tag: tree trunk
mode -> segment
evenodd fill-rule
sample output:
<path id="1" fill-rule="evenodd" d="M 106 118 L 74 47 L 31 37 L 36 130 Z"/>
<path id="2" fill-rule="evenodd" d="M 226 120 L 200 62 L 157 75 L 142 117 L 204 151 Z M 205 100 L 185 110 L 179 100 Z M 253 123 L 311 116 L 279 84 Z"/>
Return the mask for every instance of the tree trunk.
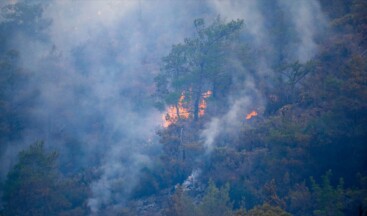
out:
<path id="1" fill-rule="evenodd" d="M 200 106 L 199 108 L 200 103 L 201 93 L 199 90 L 198 92 L 195 99 L 194 106 L 194 120 L 197 121 L 199 117 L 199 110 Z"/>
<path id="2" fill-rule="evenodd" d="M 175 104 L 176 112 L 178 120 L 181 120 L 180 115 L 179 108 L 178 104 Z"/>
<path id="3" fill-rule="evenodd" d="M 194 120 L 197 121 L 199 117 L 199 110 L 200 102 L 202 91 L 202 86 L 200 86 L 204 83 L 202 83 L 203 79 L 204 67 L 204 62 L 201 62 L 200 66 L 199 79 L 197 85 L 198 88 L 197 91 L 194 103 Z"/>

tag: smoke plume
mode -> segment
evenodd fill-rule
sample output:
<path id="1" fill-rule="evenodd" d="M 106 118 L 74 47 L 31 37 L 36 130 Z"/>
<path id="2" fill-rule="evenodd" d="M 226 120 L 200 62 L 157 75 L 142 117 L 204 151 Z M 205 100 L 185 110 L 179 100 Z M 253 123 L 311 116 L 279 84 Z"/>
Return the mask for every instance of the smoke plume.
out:
<path id="1" fill-rule="evenodd" d="M 283 0 L 273 1 L 225 1 L 213 0 L 201 1 L 159 0 L 119 1 L 115 0 L 97 1 L 50 0 L 37 2 L 42 5 L 43 12 L 41 18 L 46 24 L 37 31 L 16 31 L 6 45 L 19 51 L 19 66 L 24 69 L 30 78 L 22 88 L 22 94 L 13 95 L 14 103 L 20 103 L 26 99 L 32 100 L 29 110 L 28 120 L 30 126 L 25 128 L 20 139 L 16 143 L 7 143 L 7 148 L 1 156 L 1 172 L 3 178 L 13 163 L 17 152 L 36 140 L 43 140 L 51 148 L 56 148 L 61 152 L 63 169 L 74 172 L 92 165 L 100 175 L 98 180 L 92 183 L 91 188 L 92 194 L 88 202 L 93 214 L 97 214 L 104 207 L 121 205 L 129 195 L 139 176 L 139 170 L 144 166 L 150 166 L 149 152 L 158 148 L 154 133 L 161 123 L 161 114 L 152 106 L 151 95 L 154 90 L 153 78 L 159 71 L 161 57 L 167 55 L 172 44 L 176 44 L 193 34 L 192 22 L 196 17 L 212 18 L 219 14 L 227 20 L 240 18 L 245 20 L 245 33 L 249 35 L 248 42 L 254 49 L 278 52 L 277 47 L 278 39 L 271 37 L 267 29 L 273 18 L 267 13 L 274 4 L 289 17 L 288 24 L 296 36 L 288 45 L 293 51 L 287 54 L 302 62 L 306 62 L 317 53 L 316 36 L 325 23 L 318 2 L 314 0 L 287 1 Z M 231 105 L 225 115 L 213 118 L 202 132 L 202 137 L 209 153 L 214 148 L 217 136 L 221 133 L 232 133 L 241 125 L 241 120 L 252 107 L 265 103 L 261 96 L 254 95 L 261 103 L 255 103 L 253 94 L 248 92 L 257 92 L 250 75 L 243 84 L 244 92 L 228 99 Z M 260 76 L 271 76 L 271 66 L 275 59 L 271 55 L 265 53 L 256 63 L 256 73 Z M 13 3 L 23 1 L 9 1 Z"/>

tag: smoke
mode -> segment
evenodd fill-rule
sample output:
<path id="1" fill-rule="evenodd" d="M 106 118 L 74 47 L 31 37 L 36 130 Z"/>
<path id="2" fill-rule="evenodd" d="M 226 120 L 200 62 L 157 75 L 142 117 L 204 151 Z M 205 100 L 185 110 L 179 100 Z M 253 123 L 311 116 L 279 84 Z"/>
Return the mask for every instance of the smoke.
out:
<path id="1" fill-rule="evenodd" d="M 254 77 L 257 77 L 263 80 L 271 80 L 275 72 L 271 69 L 273 65 L 281 64 L 284 59 L 288 61 L 297 61 L 304 64 L 317 54 L 317 39 L 324 31 L 326 27 L 326 19 L 322 12 L 318 1 L 314 0 L 302 0 L 298 1 L 284 0 L 279 0 L 270 2 L 265 0 L 231 1 L 212 0 L 214 1 L 208 1 L 212 8 L 224 17 L 232 19 L 244 19 L 245 23 L 245 34 L 248 36 L 246 40 L 250 47 L 258 53 L 254 65 L 255 71 L 252 75 L 248 72 L 252 69 L 243 67 L 234 60 L 235 70 L 244 72 L 248 74 L 245 82 L 241 85 L 244 92 L 233 94 L 229 98 L 231 105 L 226 113 L 222 116 L 217 116 L 207 123 L 205 128 L 201 134 L 206 150 L 210 153 L 216 145 L 216 139 L 222 134 L 229 134 L 238 132 L 244 120 L 244 113 L 248 113 L 255 107 L 263 111 L 266 101 L 265 96 L 259 93 Z M 278 38 L 271 32 L 272 26 L 283 25 L 284 33 L 291 32 L 292 37 L 285 38 Z"/>
<path id="2" fill-rule="evenodd" d="M 260 2 L 255 0 L 241 1 L 236 0 L 230 1 L 212 0 L 214 1 L 208 1 L 212 8 L 225 18 L 230 19 L 243 19 L 245 22 L 245 27 L 253 38 L 254 42 L 257 46 L 262 46 L 267 40 L 267 36 L 264 24 L 265 20 L 263 15 L 260 10 L 259 6 Z"/>
<path id="3" fill-rule="evenodd" d="M 9 143 L 1 156 L 1 172 L 4 179 L 8 169 L 14 164 L 17 152 L 37 140 L 44 140 L 49 148 L 56 149 L 60 152 L 62 169 L 67 172 L 77 172 L 82 169 L 94 167 L 100 177 L 91 184 L 91 196 L 87 204 L 95 215 L 105 207 L 123 205 L 137 182 L 141 168 L 151 164 L 149 154 L 159 148 L 155 136 L 156 129 L 161 125 L 161 114 L 151 104 L 151 95 L 154 90 L 153 78 L 158 73 L 161 57 L 166 55 L 172 45 L 181 41 L 192 33 L 192 23 L 195 18 L 208 16 L 207 8 L 203 3 L 196 1 L 172 1 L 168 0 L 156 1 L 119 1 L 115 0 L 93 1 L 52 0 L 46 2 L 40 1 L 43 11 L 41 19 L 47 23 L 42 28 L 35 24 L 13 33 L 13 38 L 9 38 L 7 46 L 20 51 L 19 67 L 24 68 L 29 78 L 23 88 L 22 94 L 12 95 L 14 102 L 21 104 L 27 101 L 27 117 L 29 126 L 24 129 L 20 138 L 16 143 Z M 22 2 L 26 4 L 37 4 L 33 3 Z"/>
<path id="4" fill-rule="evenodd" d="M 243 85 L 244 87 L 243 91 L 239 93 L 237 97 L 232 98 L 228 111 L 222 116 L 213 117 L 206 125 L 201 134 L 201 137 L 204 141 L 204 146 L 208 155 L 214 148 L 216 144 L 216 140 L 220 135 L 225 134 L 230 134 L 232 135 L 237 133 L 240 131 L 246 120 L 246 115 L 255 109 L 259 110 L 264 106 L 264 102 L 261 96 L 255 87 L 253 80 L 249 78 Z"/>
<path id="5" fill-rule="evenodd" d="M 296 51 L 295 55 L 297 60 L 302 63 L 304 63 L 311 59 L 317 52 L 317 44 L 316 39 L 318 35 L 322 32 L 326 26 L 326 18 L 323 14 L 321 10 L 320 4 L 315 0 L 309 1 L 297 1 L 281 0 L 280 3 L 285 11 L 289 11 L 291 19 L 290 19 L 295 29 L 297 36 L 297 41 L 295 49 Z"/>
<path id="6" fill-rule="evenodd" d="M 201 170 L 199 169 L 195 169 L 197 170 L 193 170 L 192 172 L 182 184 L 184 190 L 190 190 L 194 188 L 197 183 L 199 177 L 201 173 Z"/>
<path id="7" fill-rule="evenodd" d="M 27 101 L 29 126 L 23 131 L 20 141 L 8 144 L 6 151 L 1 156 L 1 171 L 3 178 L 15 158 L 16 153 L 34 141 L 42 139 L 49 147 L 58 149 L 61 153 L 64 169 L 75 172 L 86 167 L 94 166 L 100 175 L 99 179 L 91 184 L 92 195 L 87 203 L 95 215 L 105 206 L 120 205 L 126 200 L 139 177 L 139 170 L 144 166 L 149 166 L 151 162 L 149 157 L 150 151 L 159 148 L 154 139 L 156 129 L 161 123 L 161 114 L 153 108 L 150 95 L 154 90 L 153 77 L 158 73 L 161 57 L 167 55 L 172 44 L 176 44 L 193 34 L 192 21 L 197 17 L 211 18 L 219 14 L 227 20 L 240 18 L 245 20 L 245 30 L 254 49 L 264 53 L 256 62 L 256 73 L 261 76 L 270 74 L 277 42 L 267 29 L 274 21 L 267 12 L 274 4 L 290 17 L 287 25 L 292 26 L 296 39 L 291 42 L 292 52 L 288 55 L 294 55 L 295 60 L 306 62 L 317 53 L 316 37 L 324 25 L 324 18 L 316 0 L 287 1 L 279 0 L 270 4 L 269 1 L 228 1 L 212 0 L 202 1 L 142 0 L 138 1 L 122 0 L 89 1 L 51 0 L 46 2 L 40 1 L 43 8 L 42 18 L 47 24 L 42 27 L 14 33 L 7 45 L 18 50 L 20 54 L 19 64 L 30 78 L 22 88 L 21 94 L 13 95 L 15 103 L 21 104 Z M 243 84 L 244 91 L 229 99 L 231 105 L 226 114 L 213 118 L 201 133 L 208 153 L 215 147 L 216 138 L 222 133 L 232 133 L 238 131 L 246 115 L 251 109 L 264 103 L 250 75 Z M 249 70 L 238 65 L 238 70 Z"/>
<path id="8" fill-rule="evenodd" d="M 93 213 L 98 213 L 102 206 L 107 206 L 112 207 L 109 205 L 122 206 L 127 198 L 123 196 L 127 196 L 136 183 L 136 179 L 138 179 L 138 172 L 137 168 L 149 165 L 150 160 L 147 155 L 139 154 L 138 151 L 131 151 L 132 155 L 127 155 L 124 148 L 119 148 L 121 149 L 116 149 L 107 156 L 109 158 L 104 165 L 100 167 L 103 172 L 103 174 L 99 180 L 95 182 L 91 185 L 93 196 L 88 201 L 88 205 Z M 124 158 L 124 162 L 121 161 L 121 158 Z M 128 163 L 128 166 L 124 165 Z"/>

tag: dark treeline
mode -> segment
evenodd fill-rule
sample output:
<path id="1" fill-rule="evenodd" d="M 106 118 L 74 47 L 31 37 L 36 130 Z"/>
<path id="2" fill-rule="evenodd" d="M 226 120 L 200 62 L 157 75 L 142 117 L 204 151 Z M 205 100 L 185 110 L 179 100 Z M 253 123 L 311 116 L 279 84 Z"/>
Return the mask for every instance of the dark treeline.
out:
<path id="1" fill-rule="evenodd" d="M 229 20 L 215 15 L 213 20 L 193 17 L 192 34 L 171 47 L 163 58 L 154 64 L 161 66 L 149 84 L 155 87 L 147 87 L 143 82 L 134 86 L 148 89 L 148 94 L 133 90 L 121 90 L 122 98 L 133 98 L 130 109 L 139 109 L 138 113 L 152 112 L 151 105 L 164 114 L 164 124 L 156 130 L 156 136 L 138 146 L 130 134 L 134 134 L 140 138 L 142 129 L 131 126 L 133 133 L 99 132 L 108 128 L 103 112 L 83 113 L 79 121 L 86 121 L 88 133 L 94 137 L 83 140 L 75 124 L 72 128 L 61 128 L 48 140 L 67 145 L 63 147 L 38 141 L 31 143 L 25 138 L 37 122 L 32 117 L 42 92 L 37 88 L 29 88 L 38 81 L 20 59 L 20 52 L 9 42 L 20 34 L 30 35 L 38 40 L 48 40 L 45 31 L 53 21 L 42 17 L 44 5 L 21 2 L 3 6 L 0 32 L 0 157 L 7 159 L 9 148 L 18 153 L 14 162 L 2 165 L 1 202 L 0 215 L 176 215 L 180 216 L 203 215 L 268 215 L 332 216 L 343 215 L 367 215 L 367 11 L 367 2 L 363 0 L 320 0 L 321 11 L 326 16 L 325 23 L 313 23 L 325 28 L 314 35 L 312 43 L 307 40 L 307 35 L 301 35 L 289 23 L 289 14 L 285 13 L 281 1 L 273 1 L 261 8 L 265 15 L 267 32 L 266 39 L 254 37 L 245 19 Z M 91 156 L 84 157 L 87 140 L 103 141 L 104 137 L 110 137 L 104 146 L 96 149 Z M 131 147 L 119 149 L 117 144 L 109 153 L 106 146 L 121 140 L 131 143 Z M 54 46 L 45 59 L 55 63 L 61 54 Z M 86 97 L 91 97 L 83 87 L 74 90 Z M 134 148 L 144 148 L 132 158 Z M 139 163 L 146 160 L 141 151 L 149 156 L 149 163 Z M 84 52 L 81 46 L 72 53 Z M 150 146 L 151 142 L 156 142 L 160 148 Z M 28 142 L 26 148 L 18 143 Z M 297 43 L 306 45 L 295 48 Z M 77 110 L 82 106 L 75 102 Z M 128 164 L 129 169 L 120 164 Z M 125 172 L 128 177 L 117 172 Z"/>

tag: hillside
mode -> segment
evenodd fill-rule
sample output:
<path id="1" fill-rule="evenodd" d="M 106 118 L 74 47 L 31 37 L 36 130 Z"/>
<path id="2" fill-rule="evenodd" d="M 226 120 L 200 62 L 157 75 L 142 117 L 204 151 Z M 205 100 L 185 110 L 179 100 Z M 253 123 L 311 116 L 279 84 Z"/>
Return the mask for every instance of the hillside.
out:
<path id="1" fill-rule="evenodd" d="M 363 0 L 301 0 L 296 3 L 292 1 L 188 1 L 93 1 L 89 3 L 82 1 L 10 1 L 1 3 L 0 36 L 0 182 L 1 190 L 0 215 L 166 215 L 170 216 L 291 215 L 309 216 L 367 215 L 367 2 Z"/>

